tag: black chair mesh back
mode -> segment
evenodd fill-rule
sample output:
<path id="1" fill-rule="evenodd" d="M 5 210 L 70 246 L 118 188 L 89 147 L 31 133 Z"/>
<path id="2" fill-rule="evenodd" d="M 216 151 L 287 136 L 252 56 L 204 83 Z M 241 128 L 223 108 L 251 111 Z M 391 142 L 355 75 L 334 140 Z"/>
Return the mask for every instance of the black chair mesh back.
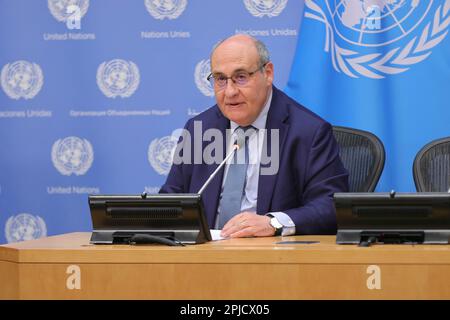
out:
<path id="1" fill-rule="evenodd" d="M 385 157 L 385 149 L 380 139 L 370 132 L 356 129 L 337 126 L 333 126 L 333 132 L 340 148 L 340 156 L 344 166 L 349 171 L 349 192 L 373 192 L 378 182 L 384 167 Z"/>
<path id="2" fill-rule="evenodd" d="M 419 151 L 414 160 L 413 171 L 414 181 L 418 192 L 447 192 L 450 188 L 450 137 L 446 137 L 431 142 L 426 145 Z"/>

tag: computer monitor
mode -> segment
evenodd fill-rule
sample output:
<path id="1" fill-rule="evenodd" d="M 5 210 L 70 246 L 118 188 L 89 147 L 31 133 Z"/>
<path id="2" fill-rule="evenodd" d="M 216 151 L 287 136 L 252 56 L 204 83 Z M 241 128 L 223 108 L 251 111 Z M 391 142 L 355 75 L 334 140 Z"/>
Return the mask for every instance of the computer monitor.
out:
<path id="1" fill-rule="evenodd" d="M 369 245 L 374 242 L 383 243 L 413 243 L 436 244 L 448 244 L 450 237 L 450 193 L 396 193 L 334 193 L 334 201 L 336 210 L 338 229 L 336 241 L 339 244 L 352 244 Z"/>
<path id="2" fill-rule="evenodd" d="M 184 244 L 192 244 L 203 243 L 211 240 L 211 234 L 204 213 L 200 194 L 166 194 L 148 195 L 144 194 L 140 196 L 120 195 L 90 195 L 88 199 L 93 226 L 93 230 L 90 242 L 94 244 L 127 244 L 137 239 L 158 239 L 166 239 Z"/>

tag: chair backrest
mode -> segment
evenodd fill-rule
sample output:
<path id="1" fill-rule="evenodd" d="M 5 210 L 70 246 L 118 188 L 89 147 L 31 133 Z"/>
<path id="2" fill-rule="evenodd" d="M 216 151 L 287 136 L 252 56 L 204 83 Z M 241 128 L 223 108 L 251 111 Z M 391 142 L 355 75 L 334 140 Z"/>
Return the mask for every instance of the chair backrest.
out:
<path id="1" fill-rule="evenodd" d="M 445 192 L 449 191 L 450 185 L 450 137 L 438 139 L 425 145 L 417 154 L 414 160 L 413 169 L 413 173 L 415 185 L 418 192 Z"/>
<path id="2" fill-rule="evenodd" d="M 378 182 L 384 167 L 385 159 L 385 152 L 384 145 L 378 137 L 369 132 L 357 129 L 338 126 L 333 126 L 333 132 L 340 148 L 340 156 L 344 166 L 349 171 L 349 192 L 373 192 Z"/>

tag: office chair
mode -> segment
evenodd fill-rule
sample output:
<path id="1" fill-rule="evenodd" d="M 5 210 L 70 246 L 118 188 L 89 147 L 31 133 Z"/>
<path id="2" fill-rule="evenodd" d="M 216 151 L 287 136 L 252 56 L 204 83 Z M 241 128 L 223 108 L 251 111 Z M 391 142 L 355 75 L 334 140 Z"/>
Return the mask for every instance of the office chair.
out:
<path id="1" fill-rule="evenodd" d="M 349 192 L 373 192 L 378 182 L 384 167 L 385 159 L 385 152 L 384 145 L 378 137 L 369 132 L 357 129 L 339 126 L 333 126 L 333 132 L 340 148 L 340 156 L 344 166 L 349 171 Z"/>
<path id="2" fill-rule="evenodd" d="M 413 173 L 415 185 L 418 192 L 445 192 L 450 191 L 450 137 L 446 137 L 435 140 L 425 145 L 417 154 L 414 160 L 413 167 Z"/>

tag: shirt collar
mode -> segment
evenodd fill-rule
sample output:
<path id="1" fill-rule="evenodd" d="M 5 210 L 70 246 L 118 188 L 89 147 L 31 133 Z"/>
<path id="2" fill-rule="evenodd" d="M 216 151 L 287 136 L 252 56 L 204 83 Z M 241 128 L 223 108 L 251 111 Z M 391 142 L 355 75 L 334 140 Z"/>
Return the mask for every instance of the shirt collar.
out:
<path id="1" fill-rule="evenodd" d="M 272 88 L 269 93 L 268 97 L 263 109 L 255 120 L 251 125 L 255 128 L 259 130 L 260 129 L 264 129 L 266 125 L 266 123 L 268 112 L 270 108 L 272 97 Z M 230 126 L 231 132 L 234 132 L 237 127 L 239 127 L 240 126 L 236 123 L 230 120 Z"/>

